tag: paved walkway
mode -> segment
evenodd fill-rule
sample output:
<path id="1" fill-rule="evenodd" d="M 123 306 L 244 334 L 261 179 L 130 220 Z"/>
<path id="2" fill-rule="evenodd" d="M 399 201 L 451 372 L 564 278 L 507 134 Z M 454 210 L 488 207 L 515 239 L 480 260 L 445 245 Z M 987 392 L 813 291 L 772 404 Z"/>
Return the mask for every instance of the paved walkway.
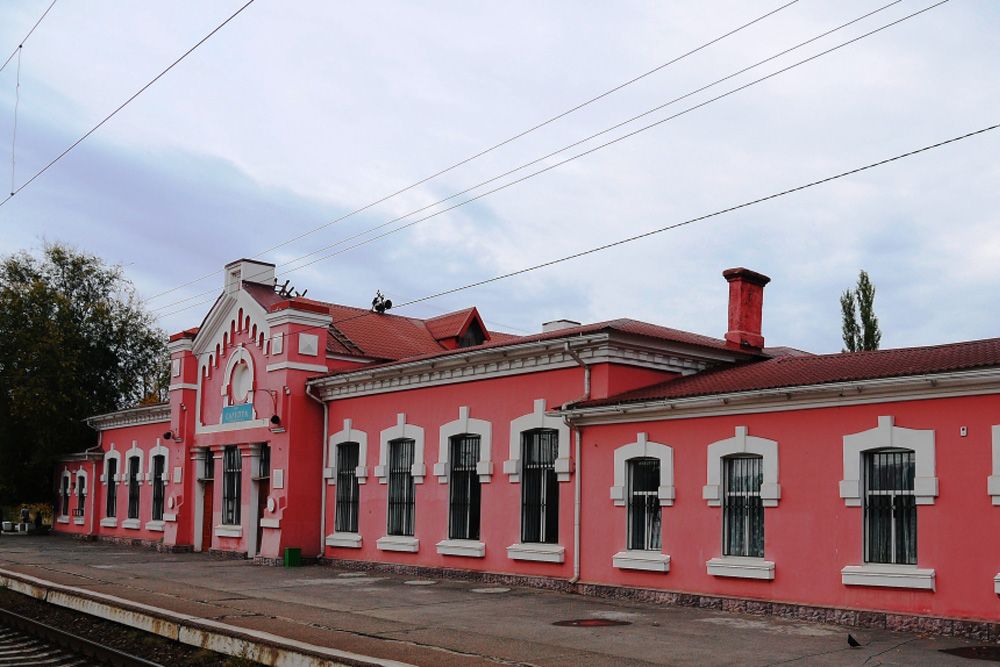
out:
<path id="1" fill-rule="evenodd" d="M 187 641 L 284 665 L 354 664 L 431 666 L 532 665 L 543 667 L 582 665 L 646 666 L 651 665 L 831 665 L 975 666 L 980 663 L 942 653 L 940 649 L 974 645 L 961 639 L 901 634 L 705 610 L 619 602 L 525 588 L 507 588 L 449 580 L 421 581 L 393 575 L 374 575 L 326 567 L 280 568 L 253 566 L 248 561 L 220 560 L 201 554 L 164 554 L 142 549 L 58 537 L 6 536 L 0 538 L 0 583 L 62 604 Z M 553 623 L 572 620 L 622 621 L 628 624 L 604 626 L 558 626 Z M 847 647 L 848 631 L 864 644 L 860 649 Z"/>

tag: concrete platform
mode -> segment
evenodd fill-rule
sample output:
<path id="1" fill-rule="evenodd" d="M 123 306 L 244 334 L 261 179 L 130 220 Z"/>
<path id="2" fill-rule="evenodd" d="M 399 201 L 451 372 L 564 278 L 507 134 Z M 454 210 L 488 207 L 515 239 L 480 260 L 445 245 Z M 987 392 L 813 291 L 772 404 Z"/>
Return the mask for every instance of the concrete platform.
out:
<path id="1" fill-rule="evenodd" d="M 272 665 L 407 665 L 455 667 L 487 665 L 561 666 L 742 665 L 858 665 L 955 666 L 980 664 L 939 652 L 944 649 L 975 645 L 963 639 L 886 632 L 705 610 L 613 601 L 527 588 L 504 588 L 477 583 L 364 573 L 323 566 L 284 568 L 254 566 L 247 561 L 219 560 L 204 554 L 164 554 L 138 548 L 61 538 L 28 536 L 15 539 L 0 538 L 0 584 L 43 599 L 211 649 L 249 657 Z M 558 626 L 553 623 L 572 620 L 626 622 L 609 626 Z M 848 631 L 864 644 L 861 648 L 848 648 Z"/>

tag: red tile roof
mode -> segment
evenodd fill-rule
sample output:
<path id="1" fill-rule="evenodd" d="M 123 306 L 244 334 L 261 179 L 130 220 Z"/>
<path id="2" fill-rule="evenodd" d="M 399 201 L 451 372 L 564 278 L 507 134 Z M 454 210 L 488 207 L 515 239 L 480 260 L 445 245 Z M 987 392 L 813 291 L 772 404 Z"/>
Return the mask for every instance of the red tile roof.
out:
<path id="1" fill-rule="evenodd" d="M 572 407 L 590 407 L 770 389 L 908 376 L 1000 366 L 1000 338 L 935 346 L 894 349 L 866 352 L 805 356 L 783 356 L 737 366 L 714 369 L 601 399 L 577 403 Z"/>
<path id="2" fill-rule="evenodd" d="M 437 340 L 441 340 L 447 338 L 454 338 L 462 335 L 469 324 L 471 320 L 478 318 L 478 313 L 475 307 L 471 307 L 463 310 L 438 316 L 424 320 L 425 325 L 433 337 Z"/>

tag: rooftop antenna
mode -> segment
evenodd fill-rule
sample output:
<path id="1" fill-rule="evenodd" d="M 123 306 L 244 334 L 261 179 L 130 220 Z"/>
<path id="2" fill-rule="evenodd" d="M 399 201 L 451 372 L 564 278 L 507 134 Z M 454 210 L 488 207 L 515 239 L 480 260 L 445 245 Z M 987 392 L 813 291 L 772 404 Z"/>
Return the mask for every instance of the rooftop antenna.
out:
<path id="1" fill-rule="evenodd" d="M 384 297 L 378 289 L 376 295 L 372 302 L 372 311 L 383 315 L 385 311 L 391 309 L 392 305 L 392 302 Z"/>
<path id="2" fill-rule="evenodd" d="M 277 285 L 277 281 L 275 281 L 275 289 L 278 295 L 283 298 L 293 298 L 304 297 L 308 291 L 307 289 L 300 293 L 293 287 L 289 287 L 290 280 L 286 280 L 279 288 Z"/>

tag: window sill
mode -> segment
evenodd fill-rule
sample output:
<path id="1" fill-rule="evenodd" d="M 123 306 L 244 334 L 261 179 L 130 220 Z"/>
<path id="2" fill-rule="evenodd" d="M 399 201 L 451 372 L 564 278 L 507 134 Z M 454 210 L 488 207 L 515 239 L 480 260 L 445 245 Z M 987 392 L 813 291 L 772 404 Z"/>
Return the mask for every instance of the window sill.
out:
<path id="1" fill-rule="evenodd" d="M 614 568 L 623 569 L 662 572 L 664 573 L 669 572 L 670 556 L 659 552 L 651 551 L 628 550 L 614 554 L 613 561 Z"/>
<path id="2" fill-rule="evenodd" d="M 146 530 L 157 532 L 164 532 L 164 521 L 151 521 L 145 524 Z"/>
<path id="3" fill-rule="evenodd" d="M 859 566 L 847 566 L 842 569 L 842 585 L 903 588 L 935 591 L 935 571 L 931 569 L 919 569 L 915 566 L 886 564 L 867 564 Z"/>
<path id="4" fill-rule="evenodd" d="M 139 519 L 127 519 L 122 522 L 122 527 L 126 529 L 131 529 L 136 530 L 140 529 L 141 525 Z"/>
<path id="5" fill-rule="evenodd" d="M 81 526 L 85 524 L 85 518 L 83 517 L 74 517 L 73 522 L 76 526 L 77 525 Z"/>
<path id="6" fill-rule="evenodd" d="M 100 527 L 115 528 L 118 526 L 118 521 L 116 517 L 109 517 L 100 520 Z"/>
<path id="7" fill-rule="evenodd" d="M 565 560 L 565 547 L 557 544 L 531 543 L 519 543 L 507 547 L 507 557 L 513 560 L 534 561 L 557 563 L 563 563 Z"/>
<path id="8" fill-rule="evenodd" d="M 226 525 L 224 524 L 215 526 L 215 534 L 217 537 L 234 538 L 242 538 L 242 525 Z"/>
<path id="9" fill-rule="evenodd" d="M 59 523 L 68 524 L 70 520 L 68 516 L 60 516 L 55 520 Z"/>
<path id="10" fill-rule="evenodd" d="M 714 558 L 707 562 L 707 572 L 712 576 L 769 580 L 774 580 L 775 562 L 762 560 L 764 558 L 726 556 L 728 557 Z"/>
<path id="11" fill-rule="evenodd" d="M 998 573 L 995 578 L 994 580 L 995 586 L 995 593 L 1000 596 L 1000 573 Z"/>
<path id="12" fill-rule="evenodd" d="M 407 552 L 414 553 L 418 552 L 419 546 L 419 541 L 417 538 L 408 536 L 384 536 L 377 540 L 376 545 L 379 550 L 386 551 Z"/>
<path id="13" fill-rule="evenodd" d="M 326 536 L 325 541 L 326 546 L 338 548 L 352 548 L 359 549 L 362 545 L 362 536 L 358 533 L 336 532 Z"/>
<path id="14" fill-rule="evenodd" d="M 484 542 L 474 540 L 448 539 L 440 542 L 436 545 L 438 553 L 444 555 L 465 557 L 482 558 L 485 556 L 486 546 Z"/>

